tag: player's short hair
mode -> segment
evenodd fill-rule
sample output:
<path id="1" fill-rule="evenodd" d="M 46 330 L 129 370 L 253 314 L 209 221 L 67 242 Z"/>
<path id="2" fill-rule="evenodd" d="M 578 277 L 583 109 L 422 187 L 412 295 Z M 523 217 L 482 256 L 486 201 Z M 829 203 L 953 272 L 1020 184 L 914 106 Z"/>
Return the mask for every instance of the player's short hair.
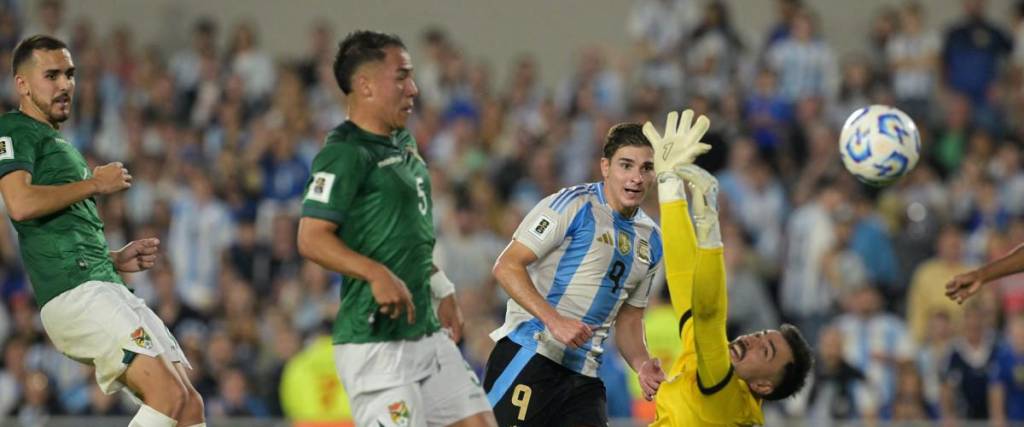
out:
<path id="1" fill-rule="evenodd" d="M 54 50 L 67 49 L 67 44 L 56 38 L 45 35 L 34 35 L 22 40 L 18 44 L 14 50 L 12 62 L 12 74 L 17 75 L 19 66 L 31 58 L 34 51 L 39 50 Z"/>
<path id="2" fill-rule="evenodd" d="M 761 396 L 764 400 L 772 401 L 785 399 L 800 391 L 805 385 L 808 374 L 813 366 L 812 350 L 797 327 L 790 324 L 784 324 L 778 329 L 790 347 L 793 354 L 793 361 L 785 365 L 783 369 L 782 377 L 771 393 Z"/>
<path id="3" fill-rule="evenodd" d="M 608 130 L 603 148 L 603 157 L 610 160 L 618 149 L 624 146 L 637 146 L 652 147 L 652 145 L 643 133 L 641 125 L 637 123 L 628 122 L 617 124 Z"/>
<path id="4" fill-rule="evenodd" d="M 348 95 L 352 89 L 351 79 L 358 67 L 365 63 L 384 60 L 386 54 L 383 49 L 390 47 L 406 48 L 403 42 L 397 35 L 365 30 L 360 30 L 348 34 L 339 44 L 339 48 L 333 66 L 333 71 L 338 84 L 343 93 Z"/>

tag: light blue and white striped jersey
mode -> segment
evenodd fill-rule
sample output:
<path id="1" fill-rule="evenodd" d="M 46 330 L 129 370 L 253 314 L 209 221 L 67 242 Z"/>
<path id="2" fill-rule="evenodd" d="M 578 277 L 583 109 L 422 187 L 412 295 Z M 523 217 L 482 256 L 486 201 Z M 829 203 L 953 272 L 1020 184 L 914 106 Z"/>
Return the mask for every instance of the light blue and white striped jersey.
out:
<path id="1" fill-rule="evenodd" d="M 619 309 L 623 302 L 639 308 L 646 307 L 652 282 L 664 279 L 660 230 L 655 222 L 640 209 L 632 218 L 624 218 L 607 204 L 603 191 L 603 183 L 590 183 L 567 188 L 545 198 L 529 212 L 512 237 L 533 251 L 539 259 L 527 267 L 530 277 L 539 292 L 561 315 L 579 320 L 595 328 L 593 338 L 581 348 L 569 349 L 554 338 L 542 323 L 512 299 L 508 300 L 505 324 L 490 335 L 495 342 L 506 336 L 524 348 L 534 351 L 580 374 L 596 377 L 603 350 L 602 345 L 615 321 Z"/>

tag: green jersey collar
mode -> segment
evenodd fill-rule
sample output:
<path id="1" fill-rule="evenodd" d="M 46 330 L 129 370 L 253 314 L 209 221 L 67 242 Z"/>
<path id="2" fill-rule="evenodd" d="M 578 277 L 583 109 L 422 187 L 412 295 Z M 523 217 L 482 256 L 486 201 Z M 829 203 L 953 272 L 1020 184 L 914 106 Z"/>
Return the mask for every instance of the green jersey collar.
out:
<path id="1" fill-rule="evenodd" d="M 339 128 L 338 130 L 356 135 L 361 139 L 391 146 L 397 147 L 399 139 L 398 136 L 405 129 L 393 131 L 388 135 L 382 135 L 370 132 L 363 129 L 350 120 L 346 120 Z"/>

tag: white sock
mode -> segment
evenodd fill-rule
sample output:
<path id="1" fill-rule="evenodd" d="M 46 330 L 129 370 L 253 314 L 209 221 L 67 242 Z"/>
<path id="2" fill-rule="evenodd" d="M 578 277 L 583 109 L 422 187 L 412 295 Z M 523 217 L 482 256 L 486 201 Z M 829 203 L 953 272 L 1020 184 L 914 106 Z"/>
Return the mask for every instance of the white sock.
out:
<path id="1" fill-rule="evenodd" d="M 143 403 L 133 419 L 129 422 L 129 427 L 177 427 L 177 421 Z"/>

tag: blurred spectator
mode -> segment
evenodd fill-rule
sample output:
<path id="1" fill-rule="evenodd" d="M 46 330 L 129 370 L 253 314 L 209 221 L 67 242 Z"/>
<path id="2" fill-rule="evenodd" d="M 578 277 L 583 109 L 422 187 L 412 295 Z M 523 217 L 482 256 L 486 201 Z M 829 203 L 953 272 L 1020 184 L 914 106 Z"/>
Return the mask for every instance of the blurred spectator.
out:
<path id="1" fill-rule="evenodd" d="M 887 300 L 887 308 L 900 307 L 906 293 L 906 286 L 899 271 L 898 259 L 889 234 L 889 230 L 877 211 L 876 206 L 868 196 L 860 192 L 855 192 L 851 197 L 852 209 L 855 221 L 850 239 L 850 249 L 856 253 L 866 266 L 870 266 L 866 270 L 867 280 L 877 285 Z"/>
<path id="2" fill-rule="evenodd" d="M 1006 341 L 997 351 L 990 378 L 988 391 L 989 397 L 989 412 L 995 425 L 1000 426 L 1006 425 L 1007 421 L 1014 423 L 1024 421 L 1024 375 L 1020 374 L 1024 371 L 1024 315 L 1019 314 L 1007 321 Z"/>
<path id="3" fill-rule="evenodd" d="M 926 123 L 929 116 L 930 108 L 928 104 L 933 95 L 938 70 L 939 36 L 926 28 L 924 20 L 924 10 L 919 2 L 909 2 L 899 10 L 899 31 L 890 39 L 885 47 L 887 58 L 890 66 L 892 87 L 901 108 L 911 117 Z"/>
<path id="4" fill-rule="evenodd" d="M 209 61 L 215 61 L 219 53 L 217 47 L 217 25 L 211 18 L 201 17 L 193 25 L 191 39 L 191 45 L 186 49 L 180 50 L 171 56 L 168 67 L 174 79 L 177 90 L 185 98 L 181 101 L 182 109 L 186 112 L 191 111 L 200 94 L 200 85 L 205 64 Z"/>
<path id="5" fill-rule="evenodd" d="M 776 20 L 770 27 L 765 41 L 764 50 L 768 50 L 776 44 L 790 37 L 793 18 L 799 13 L 804 6 L 802 0 L 776 0 Z"/>
<path id="6" fill-rule="evenodd" d="M 934 420 L 938 418 L 938 410 L 925 399 L 922 378 L 913 362 L 900 365 L 897 371 L 897 386 L 895 395 L 891 403 L 881 410 L 881 418 L 889 420 L 902 422 Z"/>
<path id="7" fill-rule="evenodd" d="M 954 328 L 959 328 L 962 310 L 956 303 L 946 298 L 940 286 L 957 274 L 969 271 L 972 267 L 963 262 L 963 245 L 961 231 L 954 226 L 947 226 L 941 230 L 935 245 L 936 256 L 920 264 L 913 274 L 907 296 L 907 309 L 906 316 L 911 338 L 917 343 L 924 342 L 930 326 L 929 317 L 940 311 L 947 314 L 951 320 Z"/>
<path id="8" fill-rule="evenodd" d="M 812 96 L 824 97 L 830 99 L 835 95 L 838 84 L 838 69 L 833 51 L 819 36 L 814 16 L 806 9 L 795 14 L 791 20 L 789 36 L 776 44 L 767 53 L 768 64 L 777 72 L 781 94 L 790 102 L 794 102 L 801 98 Z"/>
<path id="9" fill-rule="evenodd" d="M 730 303 L 727 322 L 728 337 L 735 337 L 746 331 L 757 331 L 775 328 L 779 325 L 779 316 L 774 305 L 764 303 L 772 300 L 767 283 L 757 273 L 755 256 L 751 253 L 741 230 L 733 223 L 724 223 L 722 229 L 723 244 L 730 249 L 724 253 L 724 258 L 728 281 L 728 299 Z"/>
<path id="10" fill-rule="evenodd" d="M 3 347 L 3 357 L 0 372 L 0 420 L 4 420 L 9 415 L 15 414 L 21 405 L 25 391 L 24 389 L 28 376 L 27 363 L 26 359 L 29 346 L 29 342 L 22 338 L 16 337 L 6 341 Z"/>
<path id="11" fill-rule="evenodd" d="M 681 101 L 681 97 L 684 78 L 679 56 L 679 50 L 684 37 L 696 21 L 696 6 L 693 0 L 640 0 L 634 2 L 627 17 L 626 32 L 633 40 L 636 52 L 643 65 L 639 72 L 642 81 L 668 94 L 670 104 L 674 105 Z"/>
<path id="12" fill-rule="evenodd" d="M 36 19 L 30 20 L 31 24 L 25 28 L 21 38 L 25 38 L 33 35 L 40 34 L 52 36 L 65 41 L 72 41 L 70 29 L 65 21 L 65 9 L 63 0 L 42 0 L 35 3 Z"/>
<path id="13" fill-rule="evenodd" d="M 717 101 L 730 86 L 742 60 L 745 47 L 736 28 L 734 28 L 727 4 L 720 0 L 708 2 L 704 9 L 702 19 L 688 36 L 686 55 L 688 92 L 701 95 Z"/>
<path id="14" fill-rule="evenodd" d="M 844 202 L 844 197 L 840 190 L 831 182 L 823 181 L 818 183 L 818 189 L 814 200 L 796 209 L 789 218 L 786 229 L 787 239 L 785 261 L 780 292 L 780 299 L 784 314 L 790 317 L 803 332 L 810 336 L 816 336 L 822 324 L 830 317 L 834 296 L 832 291 L 824 286 L 822 258 L 834 244 L 835 238 L 832 215 Z"/>
<path id="15" fill-rule="evenodd" d="M 843 334 L 837 327 L 830 326 L 821 330 L 816 349 L 818 353 L 816 357 L 815 369 L 805 392 L 798 395 L 806 398 L 805 404 L 800 398 L 789 404 L 791 408 L 795 407 L 797 413 L 806 413 L 811 424 L 817 426 L 829 426 L 834 421 L 854 420 L 863 418 L 874 419 L 877 409 L 877 400 L 876 393 L 866 379 L 863 371 L 849 364 L 844 358 L 845 351 Z"/>
<path id="16" fill-rule="evenodd" d="M 940 310 L 932 313 L 930 317 L 927 338 L 920 344 L 916 360 L 917 367 L 921 375 L 923 394 L 926 403 L 938 410 L 941 401 L 942 383 L 942 377 L 947 367 L 952 349 L 952 342 L 955 336 L 954 329 L 948 312 Z"/>
<path id="17" fill-rule="evenodd" d="M 249 393 L 249 386 L 245 375 L 237 368 L 229 368 L 219 375 L 219 393 L 206 399 L 209 408 L 208 412 L 211 418 L 240 417 L 251 417 L 258 418 L 268 416 L 268 411 L 265 404 L 259 399 Z"/>
<path id="18" fill-rule="evenodd" d="M 178 286 L 178 291 L 185 303 L 201 311 L 208 311 L 216 302 L 216 282 L 220 267 L 221 254 L 230 244 L 233 234 L 233 224 L 222 201 L 216 198 L 208 177 L 195 169 L 189 176 L 187 189 L 181 191 L 175 200 L 167 245 L 167 250 Z"/>
<path id="19" fill-rule="evenodd" d="M 22 426 L 29 427 L 42 427 L 48 424 L 49 417 L 60 412 L 53 394 L 53 389 L 49 379 L 45 374 L 39 371 L 31 371 L 26 374 L 24 385 L 24 399 L 17 409 L 17 418 Z"/>
<path id="20" fill-rule="evenodd" d="M 988 103 L 992 83 L 997 79 L 1001 60 L 1009 54 L 1013 45 L 1007 34 L 997 25 L 985 17 L 985 0 L 963 0 L 964 15 L 962 20 L 946 31 L 942 52 L 945 81 L 953 90 L 963 92 L 975 106 L 984 110 Z"/>
<path id="21" fill-rule="evenodd" d="M 882 406 L 892 403 L 898 388 L 897 366 L 913 361 L 916 344 L 911 339 L 901 318 L 883 311 L 880 291 L 871 286 L 863 286 L 858 289 L 851 289 L 841 296 L 844 313 L 835 319 L 836 327 L 842 332 L 844 341 L 844 358 L 853 366 L 864 372 L 867 382 L 877 391 L 878 403 Z"/>
<path id="22" fill-rule="evenodd" d="M 276 71 L 273 59 L 259 47 L 255 24 L 244 21 L 237 24 L 232 34 L 228 52 L 231 72 L 236 74 L 241 78 L 247 103 L 258 110 L 265 104 L 273 89 L 276 77 Z"/>
<path id="23" fill-rule="evenodd" d="M 990 368 L 994 365 L 996 357 L 996 339 L 995 334 L 986 323 L 982 306 L 976 301 L 969 301 L 964 307 L 962 331 L 954 341 L 948 365 L 943 376 L 944 382 L 942 397 L 942 416 L 947 419 L 958 418 L 973 420 L 985 419 L 989 418 L 988 391 Z"/>

